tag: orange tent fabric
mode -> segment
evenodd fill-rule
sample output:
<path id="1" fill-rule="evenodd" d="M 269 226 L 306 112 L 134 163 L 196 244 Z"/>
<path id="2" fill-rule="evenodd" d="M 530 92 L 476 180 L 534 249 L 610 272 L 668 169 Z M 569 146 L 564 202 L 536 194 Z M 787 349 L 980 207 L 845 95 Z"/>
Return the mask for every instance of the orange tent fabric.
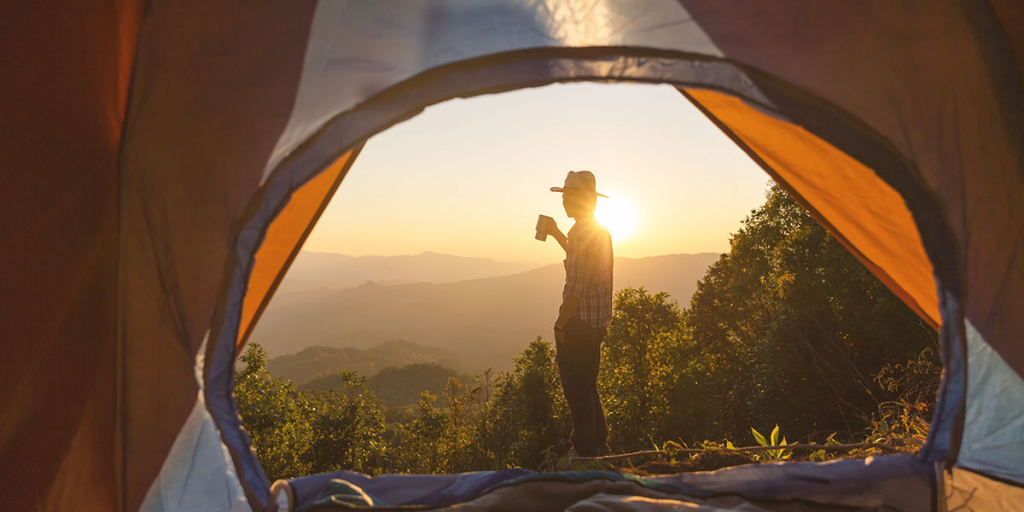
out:
<path id="1" fill-rule="evenodd" d="M 288 268 L 298 253 L 309 234 L 358 154 L 359 148 L 347 152 L 333 164 L 292 194 L 287 204 L 270 225 L 255 257 L 255 263 L 250 275 L 243 305 L 237 343 L 240 354 L 245 342 Z"/>
<path id="2" fill-rule="evenodd" d="M 932 265 L 924 249 L 915 223 L 902 197 L 872 170 L 800 127 L 761 112 L 735 97 L 709 90 L 685 89 L 685 94 L 756 160 L 799 201 L 881 280 L 926 321 L 938 329 L 941 323 Z"/>
<path id="3" fill-rule="evenodd" d="M 0 76 L 5 77 L 0 102 L 0 152 L 5 157 L 0 199 L 5 209 L 0 218 L 0 268 L 0 315 L 4 355 L 0 361 L 0 481 L 4 481 L 3 508 L 13 510 L 116 510 L 119 506 L 118 462 L 115 449 L 116 361 L 115 331 L 118 229 L 118 153 L 142 7 L 140 1 L 124 0 L 102 4 L 85 1 L 5 6 L 0 32 Z"/>

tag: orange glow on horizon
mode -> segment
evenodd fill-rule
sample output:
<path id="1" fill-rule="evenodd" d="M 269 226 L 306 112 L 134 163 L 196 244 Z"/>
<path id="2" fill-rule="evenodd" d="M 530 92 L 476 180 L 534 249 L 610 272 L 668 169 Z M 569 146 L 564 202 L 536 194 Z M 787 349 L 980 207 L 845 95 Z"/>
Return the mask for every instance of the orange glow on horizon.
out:
<path id="1" fill-rule="evenodd" d="M 563 84 L 462 100 L 445 102 L 372 138 L 357 158 L 303 249 L 349 255 L 412 255 L 428 252 L 542 265 L 563 260 L 564 252 L 558 244 L 537 242 L 533 233 L 538 213 L 552 217 L 563 233 L 574 223 L 564 212 L 560 195 L 548 190 L 562 184 L 569 169 L 590 169 L 597 178 L 597 190 L 611 197 L 598 199 L 596 217 L 612 234 L 615 256 L 635 258 L 672 254 L 728 251 L 729 234 L 738 229 L 742 219 L 763 202 L 768 176 L 738 147 L 672 87 L 647 85 Z"/>

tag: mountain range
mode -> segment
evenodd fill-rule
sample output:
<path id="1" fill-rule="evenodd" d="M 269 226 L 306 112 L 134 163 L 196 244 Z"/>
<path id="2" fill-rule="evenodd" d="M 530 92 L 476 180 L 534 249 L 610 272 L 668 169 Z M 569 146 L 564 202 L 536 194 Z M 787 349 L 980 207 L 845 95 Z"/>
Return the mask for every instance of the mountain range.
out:
<path id="1" fill-rule="evenodd" d="M 414 364 L 427 363 L 436 364 L 457 371 L 474 372 L 476 367 L 468 367 L 462 364 L 460 354 L 435 347 L 429 347 L 405 341 L 397 340 L 383 343 L 367 349 L 348 347 L 332 347 L 316 346 L 304 348 L 297 353 L 273 357 L 268 363 L 268 370 L 273 376 L 286 378 L 298 384 L 306 383 L 319 377 L 333 375 L 343 370 L 353 371 L 362 376 L 372 376 L 387 368 L 399 368 Z M 309 389 L 321 389 L 323 386 L 314 386 Z"/>
<path id="2" fill-rule="evenodd" d="M 442 394 L 450 378 L 455 378 L 466 384 L 473 384 L 473 376 L 463 375 L 437 363 L 418 363 L 399 367 L 386 367 L 365 380 L 365 384 L 370 391 L 387 405 L 389 410 L 399 407 L 407 407 L 416 405 L 423 390 L 437 396 Z M 344 392 L 347 384 L 340 373 L 332 373 L 309 381 L 298 386 L 303 390 Z"/>
<path id="3" fill-rule="evenodd" d="M 341 289 L 350 288 L 371 280 L 380 284 L 406 284 L 418 282 L 441 283 L 491 277 L 516 273 L 535 268 L 536 264 L 501 261 L 485 258 L 465 257 L 426 251 L 416 255 L 382 256 L 351 256 L 334 253 L 302 251 L 289 269 L 276 294 L 280 296 L 292 293 L 321 289 Z"/>
<path id="4" fill-rule="evenodd" d="M 261 344 L 271 356 L 295 353 L 314 346 L 324 347 L 369 349 L 387 341 L 404 340 L 446 352 L 449 361 L 434 359 L 411 360 L 407 363 L 438 362 L 462 372 L 470 372 L 488 367 L 503 369 L 510 367 L 513 359 L 538 335 L 551 339 L 551 330 L 561 299 L 564 272 L 562 264 L 553 264 L 511 274 L 443 282 L 421 282 L 405 284 L 382 284 L 376 281 L 366 281 L 355 287 L 340 289 L 328 286 L 282 288 L 271 302 L 250 339 Z M 615 258 L 614 288 L 643 286 L 652 292 L 665 291 L 685 307 L 708 266 L 718 259 L 718 253 L 678 254 L 643 258 Z M 427 253 L 403 258 L 411 265 L 404 267 L 385 258 L 362 276 L 371 279 L 456 279 L 458 275 L 453 268 L 428 275 L 409 270 L 414 267 L 430 268 L 429 260 L 461 261 L 457 257 Z M 503 263 L 485 261 L 464 262 L 468 273 L 501 272 Z M 294 277 L 311 282 L 316 275 L 311 265 L 293 276 L 290 272 L 284 283 Z M 320 283 L 345 282 L 346 278 L 325 277 Z"/>

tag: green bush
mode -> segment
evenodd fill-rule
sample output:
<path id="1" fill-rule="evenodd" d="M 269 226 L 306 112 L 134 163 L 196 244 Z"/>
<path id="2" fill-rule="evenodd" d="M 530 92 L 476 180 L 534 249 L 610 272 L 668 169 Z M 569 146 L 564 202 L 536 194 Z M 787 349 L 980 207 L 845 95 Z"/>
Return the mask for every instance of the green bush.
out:
<path id="1" fill-rule="evenodd" d="M 241 418 L 251 438 L 258 459 L 271 481 L 344 468 L 371 473 L 380 473 L 387 448 L 382 437 L 384 430 L 383 411 L 373 396 L 366 388 L 364 379 L 346 371 L 341 376 L 346 385 L 344 393 L 298 391 L 290 381 L 271 377 L 266 370 L 266 353 L 257 343 L 251 343 L 241 360 L 246 366 L 236 379 L 234 391 Z"/>

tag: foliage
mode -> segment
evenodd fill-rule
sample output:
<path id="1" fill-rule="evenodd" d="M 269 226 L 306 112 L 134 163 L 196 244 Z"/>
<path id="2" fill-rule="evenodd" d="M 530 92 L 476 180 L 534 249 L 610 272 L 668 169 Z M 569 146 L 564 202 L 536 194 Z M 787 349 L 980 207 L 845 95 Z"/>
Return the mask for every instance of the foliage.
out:
<path id="1" fill-rule="evenodd" d="M 235 393 L 241 416 L 250 433 L 259 460 L 272 480 L 345 468 L 372 474 L 403 472 L 420 473 L 455 472 L 521 466 L 538 468 L 552 467 L 559 454 L 568 450 L 568 409 L 561 394 L 552 346 L 538 337 L 515 363 L 514 370 L 494 376 L 491 371 L 482 372 L 472 387 L 451 376 L 439 396 L 424 390 L 408 421 L 386 425 L 384 407 L 367 388 L 367 380 L 351 372 L 341 372 L 332 379 L 334 386 L 326 391 L 301 391 L 288 380 L 271 378 L 266 369 L 266 352 L 253 342 L 241 359 L 246 365 L 236 379 Z"/>
<path id="2" fill-rule="evenodd" d="M 779 441 L 780 429 L 779 425 L 776 424 L 770 435 L 770 439 L 768 439 L 754 428 L 750 427 L 756 442 L 762 447 L 787 446 L 788 442 L 784 436 Z M 762 452 L 758 455 L 764 455 L 766 459 L 775 461 L 787 459 L 792 455 L 792 452 L 781 448 Z"/>
<path id="3" fill-rule="evenodd" d="M 904 446 L 905 451 L 914 452 L 923 445 L 930 429 L 929 421 L 931 417 L 941 371 L 941 367 L 935 360 L 934 352 L 928 346 L 917 357 L 903 364 L 892 364 L 882 367 L 874 377 L 879 386 L 896 398 L 880 403 L 867 431 L 867 438 L 873 442 L 887 442 Z"/>
<path id="4" fill-rule="evenodd" d="M 258 459 L 271 480 L 345 468 L 372 473 L 380 468 L 385 449 L 382 437 L 384 430 L 383 414 L 380 405 L 366 388 L 364 380 L 352 373 L 343 373 L 344 393 L 301 392 L 290 381 L 280 378 L 271 378 L 266 369 L 266 353 L 258 344 L 252 343 L 240 360 L 247 365 L 236 379 L 235 394 L 240 414 L 250 436 Z"/>
<path id="5" fill-rule="evenodd" d="M 672 389 L 680 368 L 685 368 L 690 350 L 682 328 L 682 314 L 675 302 L 670 302 L 667 293 L 650 294 L 643 288 L 624 288 L 617 293 L 614 301 L 613 316 L 602 349 L 603 368 L 599 378 L 599 389 L 605 405 L 610 434 L 609 443 L 619 449 L 629 451 L 650 447 L 650 440 L 678 437 L 670 419 L 676 406 Z"/>
<path id="6" fill-rule="evenodd" d="M 481 441 L 498 461 L 504 461 L 506 466 L 538 468 L 546 461 L 545 450 L 555 449 L 562 452 L 568 450 L 568 437 L 570 430 L 568 409 L 561 391 L 556 364 L 554 360 L 555 352 L 551 344 L 538 337 L 515 362 L 515 368 L 510 372 L 499 375 L 495 397 L 488 409 L 491 428 L 487 437 Z"/>
<path id="7" fill-rule="evenodd" d="M 665 293 L 652 293 L 643 288 L 624 288 L 615 295 L 612 321 L 603 345 L 599 386 L 614 452 L 660 449 L 671 463 L 702 470 L 759 460 L 795 459 L 794 451 L 781 448 L 750 454 L 732 453 L 733 440 L 753 438 L 760 446 L 788 446 L 778 426 L 785 423 L 789 435 L 808 443 L 864 439 L 903 446 L 906 451 L 917 450 L 926 435 L 940 369 L 934 353 L 936 334 L 778 187 L 770 189 L 764 205 L 753 211 L 730 241 L 731 250 L 709 268 L 685 311 Z M 560 388 L 553 346 L 538 336 L 516 360 L 511 371 L 468 378 L 438 365 L 420 364 L 381 370 L 368 379 L 343 371 L 315 381 L 318 391 L 297 389 L 290 381 L 268 375 L 266 353 L 256 344 L 250 344 L 234 387 L 239 409 L 261 463 L 272 480 L 343 468 L 374 474 L 402 472 L 441 473 L 520 467 L 544 470 L 566 467 L 570 428 L 569 413 Z M 799 457 L 819 460 L 843 455 L 821 449 Z M 766 437 L 749 425 L 776 425 Z M 689 446 L 713 449 L 700 455 L 683 450 Z"/>
<path id="8" fill-rule="evenodd" d="M 313 435 L 309 450 L 303 453 L 309 462 L 313 473 L 320 473 L 344 468 L 357 471 L 374 473 L 379 468 L 386 449 L 382 437 L 384 430 L 384 419 L 381 407 L 366 386 L 366 380 L 352 372 L 340 372 L 345 387 L 342 393 L 309 392 L 303 396 L 307 404 L 306 420 L 312 428 Z"/>
<path id="9" fill-rule="evenodd" d="M 774 186 L 762 207 L 754 210 L 731 240 L 731 250 L 709 269 L 684 316 L 697 351 L 694 359 L 702 368 L 700 382 L 701 399 L 694 406 L 706 420 L 700 429 L 738 438 L 748 425 L 761 422 L 784 423 L 801 438 L 812 438 L 817 432 L 856 431 L 866 425 L 874 409 L 893 396 L 870 378 L 887 363 L 915 357 L 924 347 L 936 344 L 936 334 L 791 198 Z"/>
<path id="10" fill-rule="evenodd" d="M 237 377 L 234 392 L 240 415 L 250 437 L 258 459 L 270 479 L 288 478 L 310 473 L 312 468 L 303 461 L 302 454 L 312 441 L 312 430 L 304 418 L 304 408 L 297 391 L 290 381 L 280 378 L 271 378 L 266 369 L 267 356 L 265 351 L 256 343 L 251 343 L 241 360 L 246 366 Z"/>
<path id="11" fill-rule="evenodd" d="M 419 410 L 418 414 L 410 424 L 402 427 L 398 439 L 403 449 L 396 454 L 396 470 L 400 472 L 453 472 L 455 467 L 464 467 L 463 455 L 466 441 L 464 422 L 460 421 L 467 402 L 475 399 L 475 393 L 467 393 L 464 385 L 452 378 L 449 382 L 444 394 L 446 408 L 435 407 L 437 397 L 425 391 L 421 396 L 418 406 Z"/>

